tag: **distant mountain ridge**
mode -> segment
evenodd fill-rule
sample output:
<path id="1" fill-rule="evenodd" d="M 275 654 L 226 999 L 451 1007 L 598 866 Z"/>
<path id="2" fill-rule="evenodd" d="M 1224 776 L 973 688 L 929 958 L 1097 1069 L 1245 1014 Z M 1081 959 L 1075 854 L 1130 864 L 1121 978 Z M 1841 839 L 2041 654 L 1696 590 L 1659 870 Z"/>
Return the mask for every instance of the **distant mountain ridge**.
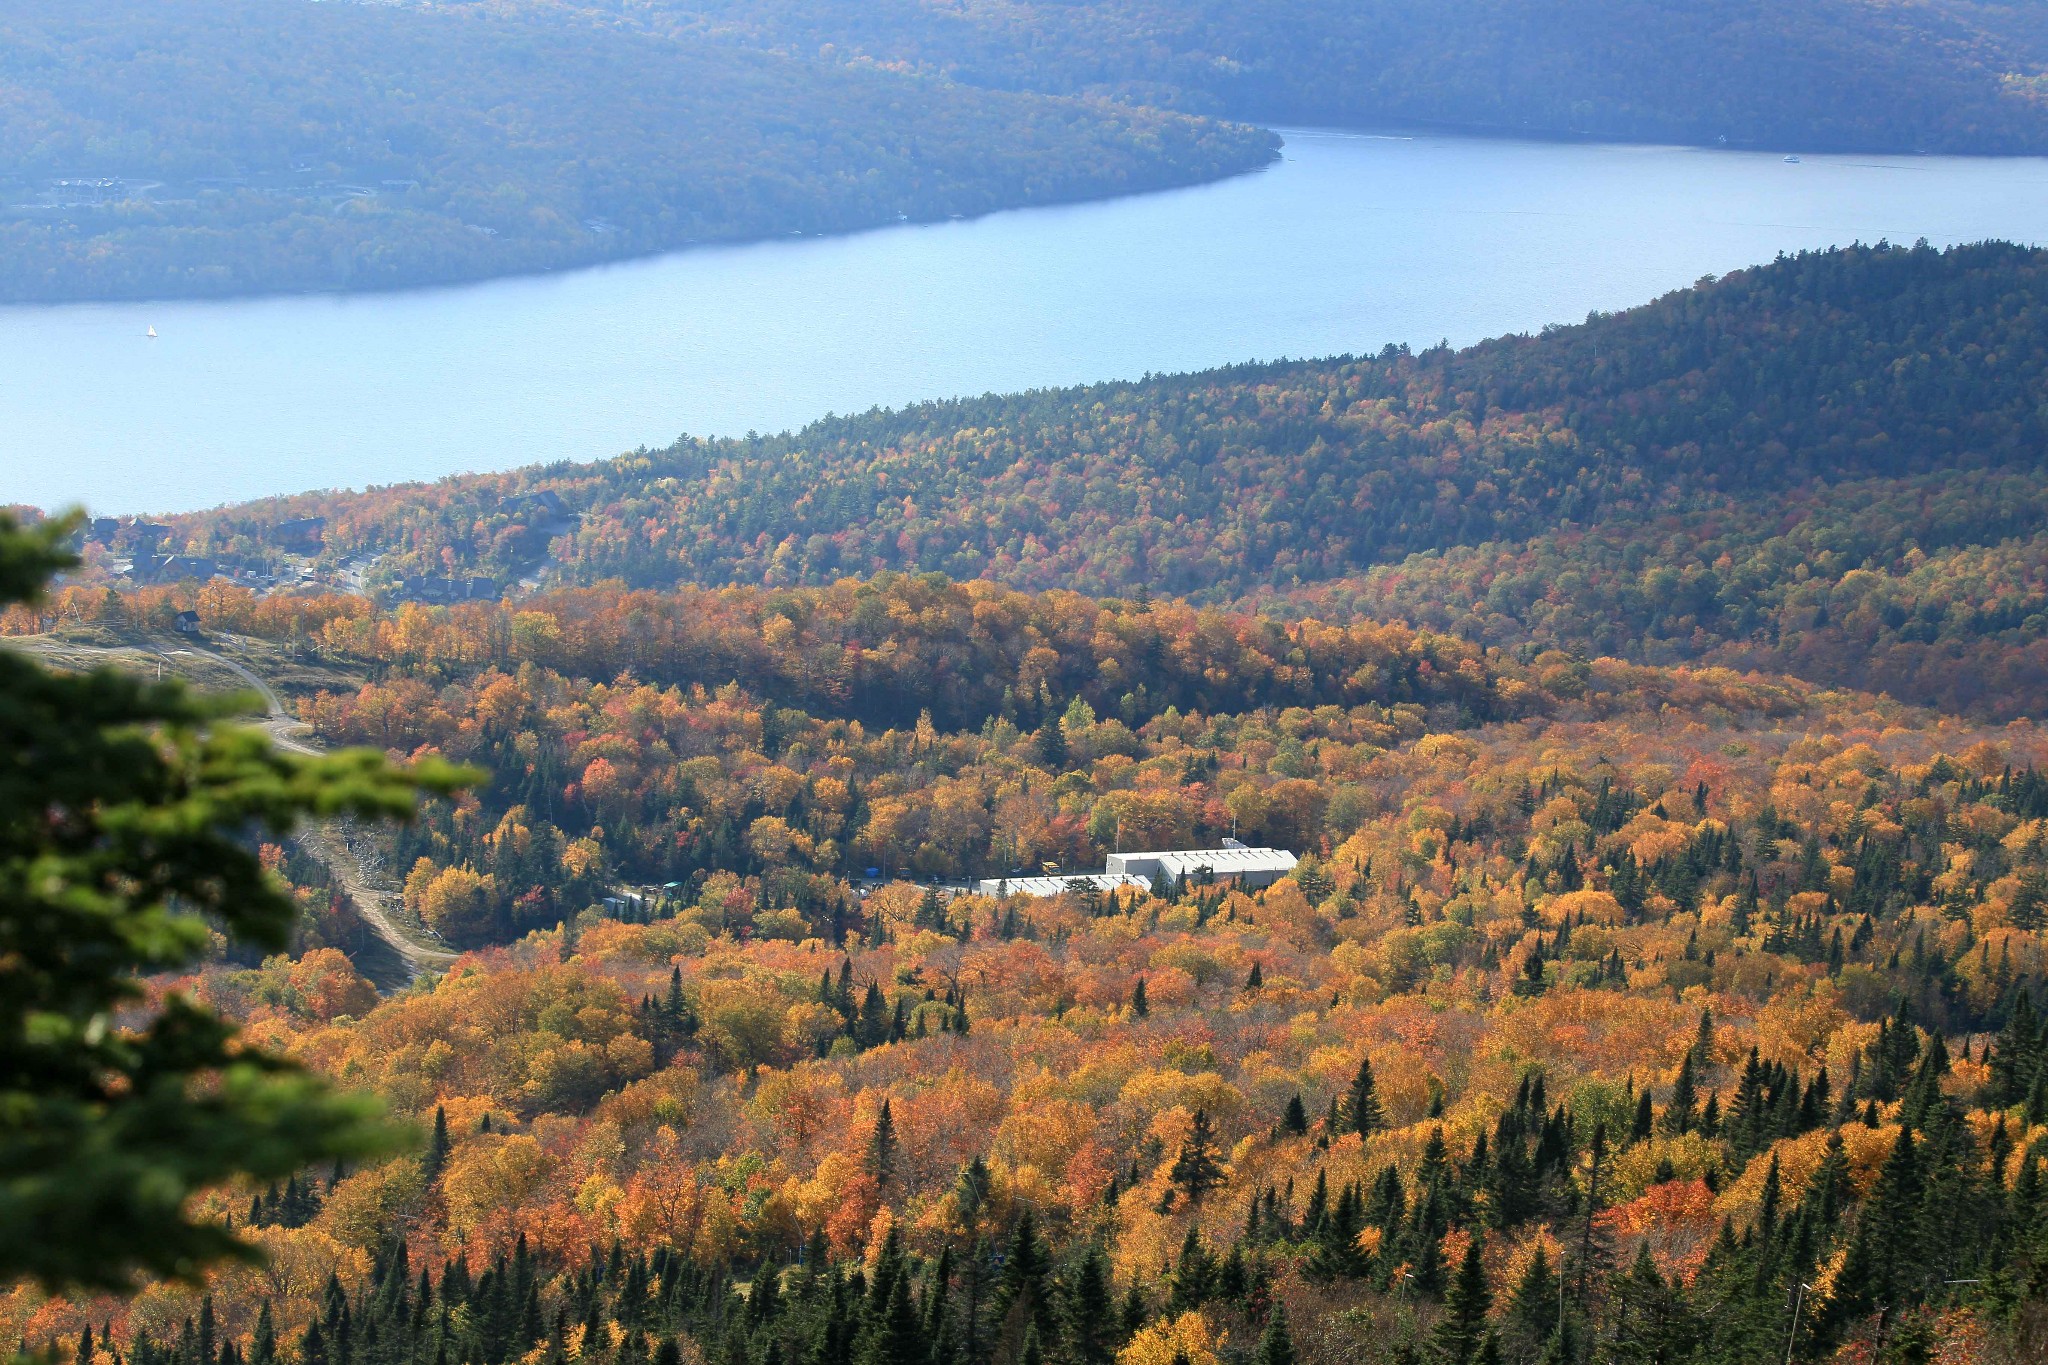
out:
<path id="1" fill-rule="evenodd" d="M 0 0 L 0 301 L 49 301 L 393 288 L 563 268 L 719 241 L 841 231 L 1170 187 L 1254 169 L 1277 155 L 1277 137 L 1255 128 L 1099 101 L 995 91 L 526 15 L 285 0 Z"/>
<path id="2" fill-rule="evenodd" d="M 1682 5 L 1600 0 L 1036 0 L 1005 4 L 883 0 L 853 6 L 821 0 L 514 0 L 514 7 L 581 12 L 611 22 L 826 60 L 912 69 L 987 88 L 1107 95 L 1130 102 L 1266 122 L 1352 125 L 1411 120 L 1493 132 L 1834 150 L 2004 153 L 2048 151 L 2048 22 L 2033 7 L 1940 0 L 1912 5 L 1874 0 L 1704 0 Z"/>
<path id="3" fill-rule="evenodd" d="M 1681 7 L 1608 0 L 1021 0 L 1015 4 L 777 0 L 439 0 L 435 3 L 317 3 L 313 0 L 0 0 L 0 303 L 401 288 L 567 268 L 721 241 L 835 232 L 1215 181 L 1271 162 L 1279 139 L 1256 124 L 1431 125 L 1496 134 L 1885 152 L 2048 153 L 2048 20 L 2023 7 L 1940 0 L 1908 5 L 1848 0 L 1705 0 Z"/>

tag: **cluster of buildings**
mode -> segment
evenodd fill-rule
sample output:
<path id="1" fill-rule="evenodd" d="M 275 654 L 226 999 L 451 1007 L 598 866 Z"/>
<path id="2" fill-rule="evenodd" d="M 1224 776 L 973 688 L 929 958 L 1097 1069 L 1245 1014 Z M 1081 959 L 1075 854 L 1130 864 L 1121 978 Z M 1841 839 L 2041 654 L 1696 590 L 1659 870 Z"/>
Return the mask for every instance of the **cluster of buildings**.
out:
<path id="1" fill-rule="evenodd" d="M 127 575 L 137 583 L 167 583 L 226 578 L 265 586 L 294 571 L 289 555 L 318 555 L 323 548 L 328 524 L 324 516 L 291 518 L 249 533 L 268 553 L 164 554 L 175 533 L 172 527 L 138 519 L 98 517 L 84 529 L 81 539 L 128 555 Z M 438 604 L 499 600 L 504 591 L 499 581 L 491 576 L 446 576 L 399 577 L 383 591 L 391 600 Z M 546 537 L 573 527 L 575 515 L 555 490 L 544 489 L 503 499 L 496 509 L 507 516 L 526 519 L 532 529 Z M 305 582 L 307 570 L 297 574 Z"/>
<path id="2" fill-rule="evenodd" d="M 104 207 L 145 197 L 148 190 L 158 187 L 158 182 L 140 181 L 122 177 L 87 176 L 59 178 L 46 182 L 33 202 L 16 206 L 22 208 L 65 209 Z"/>
<path id="3" fill-rule="evenodd" d="M 205 556 L 180 554 L 164 555 L 138 551 L 131 561 L 129 577 L 138 583 L 174 583 L 190 580 L 202 581 L 221 578 L 265 584 L 275 581 L 277 571 L 275 563 L 269 560 L 246 556 L 226 555 Z"/>
<path id="4" fill-rule="evenodd" d="M 278 556 L 259 554 L 195 554 L 162 552 L 165 541 L 173 535 L 171 527 L 155 523 L 103 517 L 91 521 L 82 538 L 118 550 L 125 547 L 129 555 L 128 576 L 137 583 L 167 583 L 225 578 L 261 584 L 274 583 L 279 571 Z M 279 551 L 317 552 L 324 536 L 325 520 L 322 516 L 287 520 L 263 533 L 263 542 Z"/>
<path id="5" fill-rule="evenodd" d="M 129 578 L 138 583 L 173 583 L 189 580 L 203 581 L 218 577 L 267 583 L 275 579 L 276 563 L 268 557 L 228 554 L 202 555 L 159 552 L 163 542 L 170 534 L 170 527 L 137 522 L 125 528 L 130 551 Z M 106 519 L 93 522 L 87 537 L 112 546 L 122 528 Z"/>
<path id="6" fill-rule="evenodd" d="M 1110 854 L 1103 874 L 1021 876 L 980 880 L 977 889 L 982 894 L 1045 897 L 1094 888 L 1105 892 L 1127 887 L 1148 891 L 1162 874 L 1174 885 L 1204 886 L 1228 883 L 1247 890 L 1265 887 L 1291 874 L 1299 863 L 1294 853 L 1279 849 L 1248 846 L 1234 839 L 1225 839 L 1218 848 Z"/>

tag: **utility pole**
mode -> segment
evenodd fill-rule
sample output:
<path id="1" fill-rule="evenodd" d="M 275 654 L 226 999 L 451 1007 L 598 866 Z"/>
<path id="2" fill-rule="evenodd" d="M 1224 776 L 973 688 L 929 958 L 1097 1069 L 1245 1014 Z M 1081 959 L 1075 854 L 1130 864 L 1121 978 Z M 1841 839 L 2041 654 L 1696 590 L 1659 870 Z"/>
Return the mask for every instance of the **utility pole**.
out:
<path id="1" fill-rule="evenodd" d="M 1811 1286 L 1802 1281 L 1797 1286 L 1793 1303 L 1786 1356 L 1786 1365 L 1792 1365 L 1793 1355 L 1796 1345 L 1799 1315 L 1804 1293 L 1810 1291 Z"/>

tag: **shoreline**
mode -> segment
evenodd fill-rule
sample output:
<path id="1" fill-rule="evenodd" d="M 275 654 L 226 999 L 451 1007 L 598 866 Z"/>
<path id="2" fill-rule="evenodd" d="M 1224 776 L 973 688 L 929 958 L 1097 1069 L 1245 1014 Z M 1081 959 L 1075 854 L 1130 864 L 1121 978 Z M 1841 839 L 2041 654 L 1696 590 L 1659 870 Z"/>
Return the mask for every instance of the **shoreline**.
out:
<path id="1" fill-rule="evenodd" d="M 483 271 L 388 285 L 305 288 L 257 288 L 199 292 L 131 293 L 49 298 L 0 296 L 0 310 L 48 310 L 152 304 L 177 305 L 284 300 L 372 298 L 456 291 L 502 282 L 567 276 L 689 254 L 786 242 L 852 239 L 897 228 L 932 226 L 957 221 L 980 221 L 1003 214 L 1104 204 L 1223 184 L 1269 171 L 1284 159 L 1289 136 L 1426 138 L 1555 146 L 1614 147 L 1762 156 L 1794 155 L 1830 158 L 1852 156 L 1993 162 L 2048 161 L 2048 151 L 2025 153 L 1879 149 L 1848 145 L 1715 142 L 1424 120 L 1390 120 L 1354 125 L 1334 125 L 1292 120 L 1208 116 L 1264 131 L 1277 139 L 1263 161 L 1219 174 L 1176 179 L 1116 192 L 1058 196 L 1022 203 L 1004 204 L 971 213 L 905 217 L 816 232 L 790 230 L 694 240 L 660 248 L 573 260 L 550 266 Z"/>
<path id="2" fill-rule="evenodd" d="M 406 283 L 360 287 L 240 289 L 204 292 L 111 294 L 61 298 L 0 297 L 0 310 L 50 310 L 131 307 L 150 304 L 175 305 L 248 303 L 275 300 L 344 299 L 418 295 L 461 290 L 510 281 L 543 279 L 642 263 L 685 254 L 789 242 L 849 239 L 887 230 L 986 219 L 1000 214 L 1101 204 L 1215 185 L 1267 172 L 1284 160 L 1284 137 L 1277 129 L 1263 129 L 1276 139 L 1260 162 L 1220 174 L 1177 179 L 1118 192 L 1059 196 L 997 206 L 976 212 L 909 216 L 813 233 L 798 229 L 695 240 L 651 250 L 567 261 L 558 265 L 463 274 Z"/>

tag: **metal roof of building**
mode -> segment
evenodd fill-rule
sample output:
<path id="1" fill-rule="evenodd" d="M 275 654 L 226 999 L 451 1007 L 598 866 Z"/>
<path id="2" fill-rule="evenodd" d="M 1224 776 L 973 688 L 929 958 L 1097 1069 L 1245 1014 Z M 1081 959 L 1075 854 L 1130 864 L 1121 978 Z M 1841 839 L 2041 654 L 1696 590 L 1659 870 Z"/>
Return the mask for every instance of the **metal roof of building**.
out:
<path id="1" fill-rule="evenodd" d="M 1178 879 L 1205 868 L 1218 878 L 1247 874 L 1264 873 L 1286 874 L 1297 866 L 1298 858 L 1286 849 L 1237 847 L 1196 850 L 1169 850 L 1112 854 L 1107 863 L 1112 869 L 1127 872 L 1154 868 L 1168 870 Z"/>
<path id="2" fill-rule="evenodd" d="M 1150 891 L 1150 881 L 1142 877 L 1122 874 L 1080 874 L 1071 876 L 1025 876 L 1003 879 L 982 879 L 978 885 L 979 892 L 986 895 L 1009 894 L 1036 897 L 1048 897 L 1080 891 L 1090 884 L 1105 891 L 1128 887 L 1144 891 Z"/>

